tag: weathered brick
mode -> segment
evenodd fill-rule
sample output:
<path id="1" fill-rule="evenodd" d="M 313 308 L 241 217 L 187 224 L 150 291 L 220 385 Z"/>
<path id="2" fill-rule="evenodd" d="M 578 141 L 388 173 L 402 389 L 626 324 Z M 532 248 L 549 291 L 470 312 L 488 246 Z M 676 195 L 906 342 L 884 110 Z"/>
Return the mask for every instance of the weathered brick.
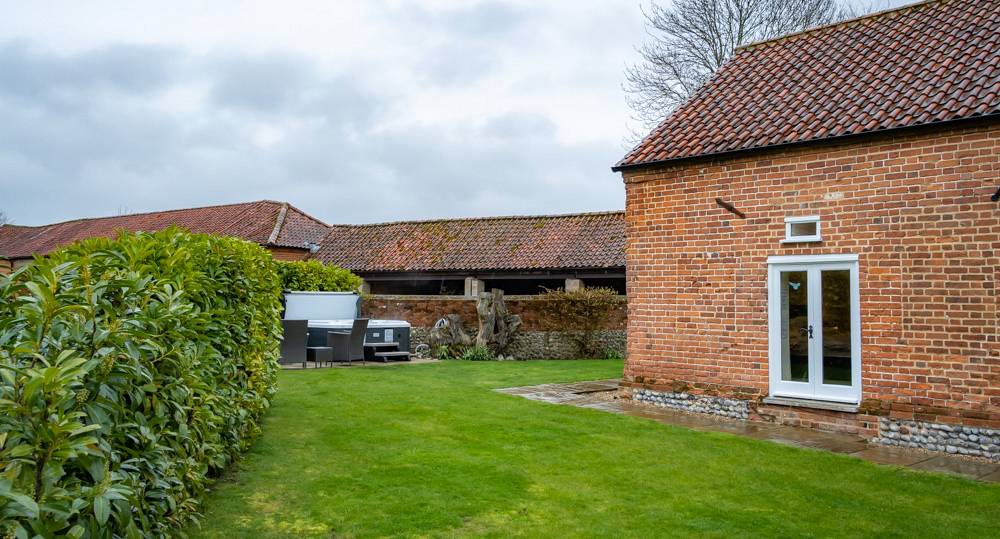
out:
<path id="1" fill-rule="evenodd" d="M 625 385 L 671 388 L 756 399 L 768 394 L 767 256 L 858 253 L 861 286 L 862 398 L 866 414 L 797 415 L 795 422 L 863 433 L 874 433 L 878 415 L 1000 428 L 1000 361 L 997 282 L 1000 277 L 1000 205 L 989 200 L 1000 185 L 1000 127 L 995 122 L 764 151 L 733 157 L 690 161 L 676 166 L 625 170 L 626 196 L 629 353 L 625 371 Z M 782 244 L 785 216 L 815 215 L 822 216 L 822 243 Z M 743 220 L 715 204 L 719 197 L 747 214 Z M 790 413 L 771 406 L 763 414 L 792 420 Z"/>

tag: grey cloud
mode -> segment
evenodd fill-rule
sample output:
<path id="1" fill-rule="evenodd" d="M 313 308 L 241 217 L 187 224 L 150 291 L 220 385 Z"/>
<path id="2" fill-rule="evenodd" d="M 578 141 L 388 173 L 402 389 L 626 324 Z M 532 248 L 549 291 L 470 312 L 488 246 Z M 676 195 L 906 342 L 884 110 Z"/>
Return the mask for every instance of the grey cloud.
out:
<path id="1" fill-rule="evenodd" d="M 550 138 L 554 136 L 556 127 L 552 121 L 546 117 L 535 114 L 528 114 L 508 113 L 497 117 L 488 122 L 484 131 L 490 136 L 515 141 L 525 138 Z"/>
<path id="2" fill-rule="evenodd" d="M 491 39 L 504 37 L 517 30 L 527 16 L 515 7 L 501 2 L 489 1 L 487 2 L 468 2 L 447 10 L 430 10 L 415 4 L 407 4 L 403 15 L 408 23 L 422 27 L 423 30 L 439 33 L 458 34 L 479 39 Z"/>
<path id="3" fill-rule="evenodd" d="M 488 75 L 498 66 L 499 60 L 495 49 L 484 45 L 465 42 L 458 39 L 454 39 L 434 48 L 434 52 L 422 60 L 416 68 L 420 77 L 423 82 L 440 86 L 446 86 L 470 84 Z"/>
<path id="4" fill-rule="evenodd" d="M 3 76 L 0 86 L 0 94 L 29 101 L 41 95 L 64 100 L 74 98 L 78 100 L 85 99 L 94 92 L 120 92 L 130 94 L 143 94 L 157 91 L 174 76 L 177 66 L 174 61 L 177 56 L 175 51 L 165 47 L 137 45 L 117 45 L 87 52 L 68 55 L 56 55 L 22 41 L 15 41 L 0 45 L 0 72 Z"/>
<path id="5" fill-rule="evenodd" d="M 309 79 L 312 68 L 302 58 L 289 55 L 248 56 L 237 55 L 227 55 L 220 58 L 213 58 L 204 66 L 213 83 L 211 98 L 216 107 L 232 107 L 250 109 L 257 112 L 278 112 L 302 97 L 301 93 L 308 83 L 314 82 Z"/>
<path id="6" fill-rule="evenodd" d="M 0 207 L 21 224 L 34 224 L 88 215 L 114 214 L 121 208 L 140 211 L 265 198 L 287 200 L 331 223 L 349 223 L 446 216 L 561 212 L 622 207 L 621 182 L 607 169 L 621 151 L 616 145 L 558 143 L 553 122 L 543 115 L 503 113 L 472 125 L 374 127 L 393 104 L 358 78 L 320 73 L 307 59 L 294 56 L 224 54 L 197 56 L 178 49 L 111 47 L 67 57 L 44 52 L 23 44 L 0 44 L 0 70 L 13 65 L 28 81 L 12 91 L 5 75 L 0 96 Z M 207 106 L 199 112 L 169 110 L 153 98 L 196 79 L 208 83 Z M 272 126 L 277 132 L 275 140 L 261 145 L 252 134 L 259 125 Z M 67 108 L 60 93 L 68 87 L 78 96 L 73 108 Z"/>
<path id="7" fill-rule="evenodd" d="M 217 110 L 229 110 L 272 121 L 284 119 L 303 119 L 322 122 L 348 129 L 370 123 L 382 107 L 378 96 L 362 86 L 361 82 L 341 76 L 326 76 L 320 73 L 316 66 L 302 57 L 288 54 L 271 54 L 258 56 L 226 54 L 213 55 L 201 60 L 193 71 L 210 82 L 211 89 L 209 97 L 213 108 Z"/>
<path id="8" fill-rule="evenodd" d="M 483 2 L 462 7 L 447 13 L 442 19 L 443 24 L 449 28 L 461 29 L 464 33 L 487 37 L 502 37 L 507 35 L 518 27 L 525 19 L 525 14 L 510 4 L 498 2 Z"/>
<path id="9" fill-rule="evenodd" d="M 603 209 L 623 206 L 620 180 L 608 170 L 607 163 L 617 157 L 618 148 L 595 145 L 561 145 L 549 136 L 531 137 L 513 126 L 518 119 L 506 117 L 477 129 L 467 128 L 451 133 L 410 129 L 387 136 L 372 151 L 370 162 L 380 171 L 385 190 L 381 193 L 397 204 L 374 204 L 369 207 L 376 214 L 366 220 L 387 220 L 438 215 L 467 216 L 519 213 L 545 213 L 579 211 L 587 201 L 604 200 Z M 550 124 L 542 118 L 521 117 L 521 129 L 546 129 Z M 587 182 L 598 171 L 605 171 L 606 182 Z M 497 124 L 504 125 L 504 129 L 496 130 Z"/>
<path id="10" fill-rule="evenodd" d="M 405 12 L 405 23 L 413 27 L 415 35 L 421 36 L 424 40 L 436 43 L 432 51 L 415 66 L 417 73 L 426 84 L 445 85 L 469 84 L 486 76 L 495 69 L 500 61 L 500 51 L 511 43 L 524 41 L 523 28 L 528 18 L 526 13 L 509 4 L 498 2 L 471 2 L 446 10 L 429 10 L 415 4 L 408 5 Z"/>
<path id="11" fill-rule="evenodd" d="M 313 118 L 320 118 L 328 124 L 350 129 L 363 129 L 372 123 L 379 114 L 383 113 L 387 106 L 384 97 L 364 86 L 358 81 L 342 76 L 313 81 L 317 87 L 305 93 L 300 103 L 300 113 Z"/>

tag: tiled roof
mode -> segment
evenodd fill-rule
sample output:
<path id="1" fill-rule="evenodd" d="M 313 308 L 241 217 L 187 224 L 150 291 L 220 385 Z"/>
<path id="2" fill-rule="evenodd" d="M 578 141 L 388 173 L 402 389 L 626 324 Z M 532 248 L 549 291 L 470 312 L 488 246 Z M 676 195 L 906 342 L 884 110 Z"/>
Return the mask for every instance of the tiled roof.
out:
<path id="1" fill-rule="evenodd" d="M 625 266 L 625 224 L 623 211 L 564 215 L 435 220 L 333 227 L 314 258 L 359 272 L 407 272 L 430 271 L 562 269 L 577 268 L 619 268 Z"/>
<path id="2" fill-rule="evenodd" d="M 305 248 L 305 242 L 319 243 L 328 231 L 328 226 L 284 202 L 262 201 L 98 218 L 82 219 L 47 225 L 29 227 L 8 225 L 0 227 L 0 258 L 27 258 L 35 254 L 43 255 L 59 247 L 85 238 L 115 235 L 118 230 L 139 231 L 155 231 L 174 225 L 199 233 L 211 233 L 239 237 L 262 245 Z"/>
<path id="3" fill-rule="evenodd" d="M 6 252 L 12 249 L 12 247 L 25 238 L 35 230 L 31 227 L 29 227 L 7 224 L 5 225 L 0 225 L 0 258 L 7 257 Z"/>
<path id="4" fill-rule="evenodd" d="M 284 217 L 276 224 L 276 228 L 272 230 L 272 235 L 266 245 L 303 248 L 310 244 L 319 244 L 329 231 L 329 225 L 311 216 L 289 204 L 283 203 L 285 210 Z"/>
<path id="5" fill-rule="evenodd" d="M 615 166 L 616 170 L 632 166 L 907 127 L 1000 114 L 1000 0 L 938 0 L 909 6 L 750 45 L 738 50 L 699 91 L 675 111 Z"/>

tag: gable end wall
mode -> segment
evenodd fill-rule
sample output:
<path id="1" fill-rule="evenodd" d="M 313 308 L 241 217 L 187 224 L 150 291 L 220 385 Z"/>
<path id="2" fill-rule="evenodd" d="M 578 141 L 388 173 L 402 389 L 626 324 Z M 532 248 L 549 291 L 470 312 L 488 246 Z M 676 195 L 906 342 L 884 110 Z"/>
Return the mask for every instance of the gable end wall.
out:
<path id="1" fill-rule="evenodd" d="M 997 283 L 1000 278 L 1000 205 L 989 200 L 1000 185 L 1000 124 L 883 137 L 853 142 L 761 152 L 749 156 L 652 170 L 626 171 L 627 274 L 629 303 L 628 350 L 623 392 L 638 388 L 739 397 L 750 400 L 757 414 L 833 428 L 872 432 L 878 417 L 1000 428 L 1000 362 Z M 859 253 L 862 321 L 862 414 L 775 411 L 759 401 L 768 394 L 767 257 L 774 255 L 807 255 Z M 823 242 L 806 244 L 782 244 L 785 216 L 821 215 Z M 746 214 L 744 220 L 716 205 L 717 196 Z"/>

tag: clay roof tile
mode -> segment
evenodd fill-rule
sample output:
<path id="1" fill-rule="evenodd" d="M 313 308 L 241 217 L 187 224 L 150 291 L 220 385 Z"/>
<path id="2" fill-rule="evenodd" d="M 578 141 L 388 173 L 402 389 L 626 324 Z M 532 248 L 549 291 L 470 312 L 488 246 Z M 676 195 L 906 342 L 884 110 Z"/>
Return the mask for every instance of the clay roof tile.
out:
<path id="1" fill-rule="evenodd" d="M 15 259 L 47 254 L 56 248 L 90 237 L 113 237 L 119 230 L 152 232 L 177 225 L 193 232 L 234 236 L 263 245 L 305 248 L 305 242 L 319 243 L 328 231 L 328 225 L 285 203 L 267 200 L 251 202 L 96 218 L 81 219 L 39 226 L 19 226 L 7 225 L 0 227 L 0 257 Z"/>
<path id="2" fill-rule="evenodd" d="M 560 215 L 500 217 L 399 222 L 364 225 L 334 225 L 314 258 L 361 273 L 484 270 L 535 270 L 581 268 L 622 268 L 625 264 L 625 226 L 624 211 Z"/>
<path id="3" fill-rule="evenodd" d="M 671 114 L 616 165 L 615 169 L 715 154 L 948 121 L 1000 113 L 1000 2 L 993 0 L 931 0 L 743 47 L 695 94 Z"/>

